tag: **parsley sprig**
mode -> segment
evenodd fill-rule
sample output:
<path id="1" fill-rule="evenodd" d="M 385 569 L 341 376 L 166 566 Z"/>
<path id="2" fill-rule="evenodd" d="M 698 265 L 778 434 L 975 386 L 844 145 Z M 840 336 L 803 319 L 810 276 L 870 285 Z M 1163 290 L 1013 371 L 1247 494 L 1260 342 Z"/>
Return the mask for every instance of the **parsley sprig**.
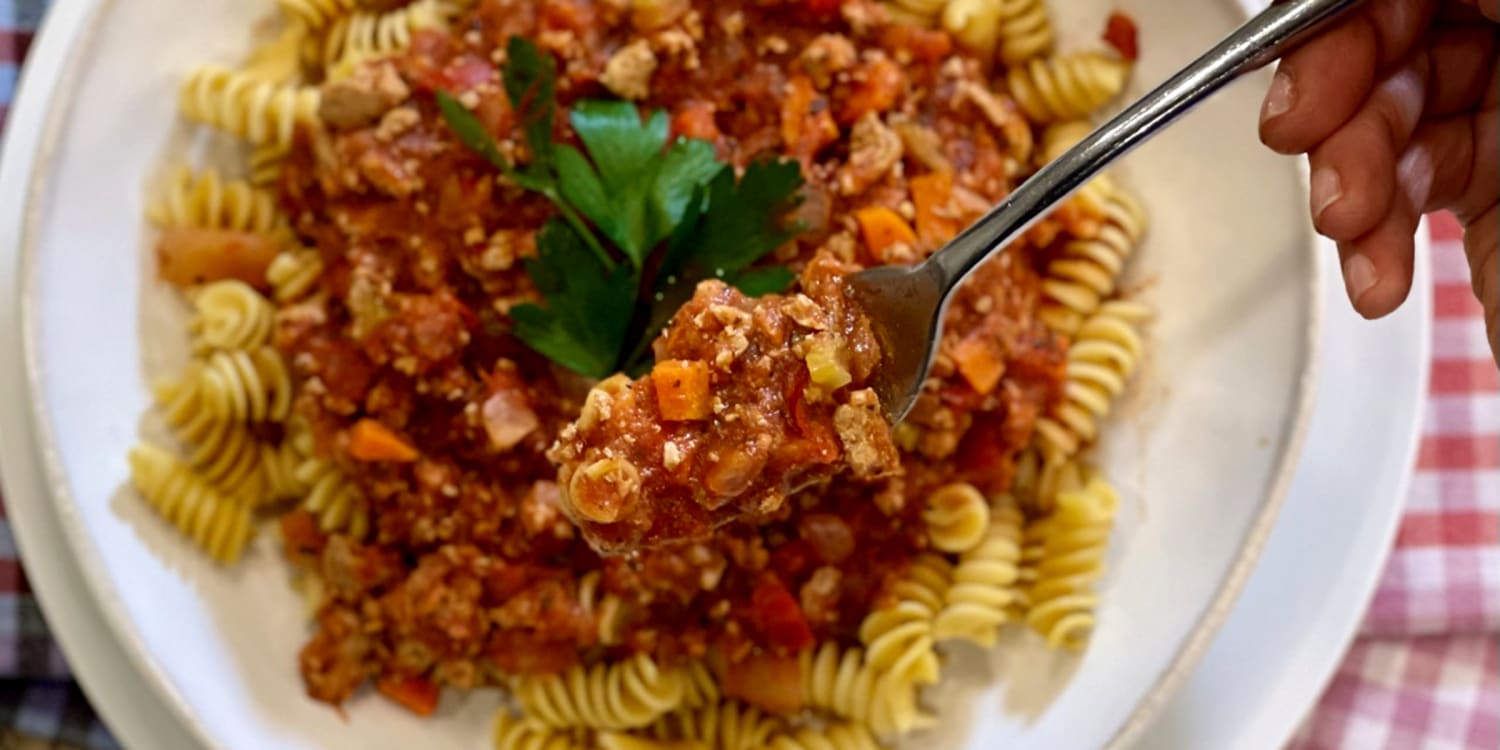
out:
<path id="1" fill-rule="evenodd" d="M 438 91 L 437 102 L 445 121 L 464 145 L 486 159 L 518 186 L 545 196 L 559 211 L 537 234 L 537 255 L 525 265 L 545 305 L 522 304 L 511 309 L 514 335 L 531 348 L 559 364 L 590 377 L 604 377 L 617 371 L 638 372 L 650 365 L 650 343 L 702 279 L 720 278 L 753 296 L 783 290 L 795 276 L 783 266 L 751 267 L 800 231 L 783 219 L 798 199 L 803 180 L 796 162 L 761 160 L 749 164 L 737 180 L 733 166 L 719 161 L 710 142 L 680 138 L 670 143 L 668 116 L 658 109 L 643 116 L 630 101 L 584 100 L 574 105 L 567 119 L 583 148 L 555 139 L 556 62 L 522 37 L 512 37 L 502 75 L 505 91 L 519 118 L 530 160 L 520 166 L 507 159 L 483 124 L 453 96 Z"/>

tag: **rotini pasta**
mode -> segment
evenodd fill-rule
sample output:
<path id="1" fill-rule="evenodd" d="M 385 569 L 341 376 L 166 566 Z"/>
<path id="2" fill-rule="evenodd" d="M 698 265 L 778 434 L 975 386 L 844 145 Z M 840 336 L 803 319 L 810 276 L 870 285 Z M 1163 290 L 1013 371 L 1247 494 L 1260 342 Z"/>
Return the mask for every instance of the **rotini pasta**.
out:
<path id="1" fill-rule="evenodd" d="M 195 337 L 195 347 L 199 352 L 217 350 L 249 350 L 268 344 L 274 323 L 275 310 L 272 304 L 251 286 L 241 281 L 231 279 L 211 283 L 198 290 L 193 297 L 196 316 L 190 325 Z"/>
<path id="2" fill-rule="evenodd" d="M 602 591 L 602 573 L 598 571 L 591 571 L 578 580 L 578 599 L 583 611 L 597 623 L 598 642 L 603 645 L 615 645 L 619 643 L 623 624 L 623 604 L 617 595 Z M 710 676 L 708 686 L 714 685 Z"/>
<path id="3" fill-rule="evenodd" d="M 217 492 L 188 466 L 163 449 L 149 444 L 140 444 L 131 450 L 128 457 L 133 484 L 150 505 L 164 518 L 218 562 L 226 564 L 236 562 L 242 554 L 253 532 L 252 519 L 247 507 L 229 500 Z"/>
<path id="4" fill-rule="evenodd" d="M 698 709 L 675 711 L 665 716 L 652 726 L 650 732 L 657 740 L 665 742 L 684 742 L 705 750 L 760 750 L 769 746 L 772 738 L 785 731 L 785 722 L 776 717 L 766 715 L 758 709 L 736 701 L 708 704 Z M 606 750 L 617 750 L 602 737 L 600 745 Z"/>
<path id="5" fill-rule="evenodd" d="M 268 345 L 247 351 L 217 351 L 210 356 L 202 370 L 203 405 L 214 419 L 243 422 L 280 422 L 286 419 L 291 408 L 292 388 L 290 374 L 281 355 Z"/>
<path id="6" fill-rule="evenodd" d="M 323 63 L 329 68 L 347 67 L 364 60 L 397 52 L 410 45 L 412 32 L 419 29 L 436 29 L 446 25 L 445 12 L 447 8 L 441 0 L 417 0 L 409 5 L 386 11 L 360 11 L 340 17 L 329 29 L 324 42 Z"/>
<path id="7" fill-rule="evenodd" d="M 310 29 L 316 30 L 324 27 L 341 17 L 354 11 L 360 5 L 360 0 L 277 0 L 279 5 L 287 14 L 302 21 Z"/>
<path id="8" fill-rule="evenodd" d="M 1029 591 L 1031 608 L 1027 614 L 1027 624 L 1046 638 L 1050 647 L 1077 649 L 1085 644 L 1094 624 L 1098 595 L 1091 589 L 1103 573 L 1103 561 L 1119 499 L 1114 489 L 1093 470 L 1085 470 L 1083 487 L 1059 491 L 1052 513 L 1032 523 L 1026 533 L 1041 549 L 1035 565 L 1036 578 Z"/>
<path id="9" fill-rule="evenodd" d="M 856 648 L 841 650 L 834 643 L 825 643 L 812 650 L 801 652 L 804 706 L 838 717 L 862 723 L 878 736 L 894 736 L 932 726 L 934 718 L 920 710 L 917 699 L 917 686 L 912 682 L 878 670 L 868 664 L 863 652 Z"/>
<path id="10" fill-rule="evenodd" d="M 287 19 L 279 33 L 274 37 L 255 48 L 246 59 L 242 69 L 247 74 L 274 83 L 283 83 L 297 79 L 301 72 L 301 49 L 309 34 L 306 24 L 299 19 Z"/>
<path id="11" fill-rule="evenodd" d="M 516 683 L 515 695 L 529 715 L 552 727 L 585 727 L 607 730 L 641 729 L 681 706 L 686 690 L 687 674 L 681 669 L 661 669 L 647 656 L 639 654 L 625 661 L 613 664 L 597 664 L 590 668 L 577 666 L 560 675 L 522 678 Z"/>
<path id="12" fill-rule="evenodd" d="M 302 506 L 318 519 L 319 528 L 325 532 L 343 532 L 356 539 L 363 539 L 369 530 L 369 515 L 365 501 L 357 487 L 333 463 L 314 457 L 306 457 L 296 468 L 292 475 L 297 483 L 307 490 Z"/>
<path id="13" fill-rule="evenodd" d="M 213 65 L 205 65 L 189 74 L 182 87 L 179 101 L 182 113 L 189 119 L 216 127 L 247 140 L 254 146 L 274 145 L 283 148 L 290 145 L 297 125 L 311 125 L 317 122 L 321 97 L 318 88 L 272 83 L 248 74 Z"/>
<path id="14" fill-rule="evenodd" d="M 873 669 L 901 680 L 929 684 L 937 681 L 940 665 L 933 643 L 931 628 L 950 580 L 947 575 L 952 565 L 935 555 L 924 555 L 914 562 L 908 576 L 895 590 L 897 601 L 895 605 L 870 612 L 861 623 L 859 638 L 866 648 L 866 661 Z"/>
<path id="15" fill-rule="evenodd" d="M 1064 244 L 1057 258 L 1049 263 L 1043 285 L 1044 302 L 1037 316 L 1057 331 L 1074 334 L 1085 318 L 1098 310 L 1102 301 L 1114 293 L 1121 272 L 1145 232 L 1145 215 L 1137 202 L 1122 189 L 1111 186 L 1098 190 L 1103 206 L 1103 218 L 1098 233 L 1092 237 L 1072 239 Z"/>
<path id="16" fill-rule="evenodd" d="M 529 717 L 515 717 L 507 707 L 503 707 L 496 713 L 491 741 L 495 750 L 591 750 L 594 746 L 577 730 L 557 729 Z"/>
<path id="17" fill-rule="evenodd" d="M 962 555 L 954 570 L 954 583 L 946 592 L 944 606 L 933 622 L 933 636 L 938 640 L 961 639 L 989 648 L 995 644 L 999 628 L 1008 620 L 1020 597 L 1018 582 L 1024 518 L 1009 495 L 997 500 L 990 517 L 990 523 L 980 544 Z"/>
<path id="18" fill-rule="evenodd" d="M 1106 103 L 1123 89 L 1130 70 L 1128 62 L 1096 52 L 1083 52 L 1033 60 L 1007 70 L 1006 79 L 1011 96 L 1033 122 L 1046 123 L 1083 117 Z"/>
<path id="19" fill-rule="evenodd" d="M 971 484 L 961 482 L 946 485 L 932 492 L 927 498 L 923 518 L 927 525 L 928 537 L 934 548 L 948 553 L 957 554 L 970 550 L 983 538 L 990 521 L 989 506 L 982 494 Z"/>
<path id="20" fill-rule="evenodd" d="M 950 0 L 943 10 L 941 24 L 962 46 L 986 59 L 994 55 L 1000 39 L 1003 0 Z"/>
<path id="21" fill-rule="evenodd" d="M 224 495 L 244 504 L 254 506 L 267 498 L 266 451 L 275 450 L 255 436 L 239 422 L 216 422 L 201 440 L 192 445 L 187 462 L 203 479 Z"/>
<path id="22" fill-rule="evenodd" d="M 860 723 L 846 722 L 839 722 L 820 727 L 805 727 L 773 737 L 768 746 L 772 750 L 880 750 L 881 745 L 866 727 Z"/>
<path id="23" fill-rule="evenodd" d="M 307 296 L 315 287 L 324 269 L 324 264 L 317 250 L 303 248 L 285 250 L 278 254 L 266 271 L 267 280 L 271 286 L 273 298 L 279 303 L 295 302 Z"/>
<path id="24" fill-rule="evenodd" d="M 173 381 L 163 381 L 153 385 L 153 396 L 164 419 L 180 439 L 191 444 L 201 443 L 217 426 L 218 422 L 205 405 L 201 361 L 195 361 L 188 366 L 181 379 Z"/>
<path id="25" fill-rule="evenodd" d="M 249 158 L 249 181 L 255 187 L 265 189 L 274 187 L 280 180 L 284 163 L 289 152 L 287 147 L 273 143 L 256 146 L 252 148 Z"/>
<path id="26" fill-rule="evenodd" d="M 887 0 L 886 9 L 895 22 L 926 26 L 935 26 L 942 15 L 944 9 L 949 0 Z"/>
<path id="27" fill-rule="evenodd" d="M 999 0 L 1000 7 L 999 38 L 999 59 L 1006 65 L 1016 65 L 1046 53 L 1053 47 L 1054 33 L 1043 0 Z"/>
<path id="28" fill-rule="evenodd" d="M 180 167 L 173 172 L 169 182 L 147 205 L 147 216 L 156 225 L 162 227 L 191 227 L 225 229 L 271 234 L 283 233 L 287 229 L 276 209 L 274 196 L 241 180 L 223 181 L 214 169 L 207 169 L 195 176 L 188 167 Z"/>
<path id="29" fill-rule="evenodd" d="M 1039 419 L 1036 426 L 1036 441 L 1047 461 L 1059 461 L 1075 455 L 1081 447 L 1097 438 L 1099 420 L 1107 415 L 1141 357 L 1143 346 L 1138 329 L 1140 324 L 1151 317 L 1150 308 L 1138 302 L 1116 300 L 1105 303 L 1080 326 L 1068 353 L 1064 400 L 1046 416 Z"/>

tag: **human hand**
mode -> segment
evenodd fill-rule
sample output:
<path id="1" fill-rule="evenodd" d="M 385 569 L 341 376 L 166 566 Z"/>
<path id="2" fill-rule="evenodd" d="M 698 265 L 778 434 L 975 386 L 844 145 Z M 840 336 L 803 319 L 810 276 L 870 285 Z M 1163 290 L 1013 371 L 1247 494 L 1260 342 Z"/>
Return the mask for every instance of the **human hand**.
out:
<path id="1" fill-rule="evenodd" d="M 1399 307 L 1409 293 L 1413 268 L 1413 237 L 1422 213 L 1451 209 L 1465 228 L 1464 242 L 1476 295 L 1482 302 L 1492 351 L 1500 363 L 1500 205 L 1500 117 L 1497 113 L 1500 85 L 1500 0 L 1369 0 L 1336 25 L 1282 60 L 1261 110 L 1260 137 L 1267 146 L 1286 154 L 1307 153 L 1311 168 L 1311 212 L 1316 230 L 1337 242 L 1347 292 L 1357 312 L 1368 318 L 1382 317 Z"/>

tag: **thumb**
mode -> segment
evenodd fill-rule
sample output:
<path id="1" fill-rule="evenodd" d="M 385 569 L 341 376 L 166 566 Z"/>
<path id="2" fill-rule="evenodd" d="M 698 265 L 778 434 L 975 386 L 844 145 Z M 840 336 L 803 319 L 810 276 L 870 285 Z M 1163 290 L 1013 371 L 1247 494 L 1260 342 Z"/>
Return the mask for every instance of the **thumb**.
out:
<path id="1" fill-rule="evenodd" d="M 1471 280 L 1474 292 L 1482 305 L 1488 340 L 1498 365 L 1500 365 L 1500 204 L 1494 204 L 1487 210 L 1469 222 L 1465 229 L 1464 244 L 1471 271 Z"/>

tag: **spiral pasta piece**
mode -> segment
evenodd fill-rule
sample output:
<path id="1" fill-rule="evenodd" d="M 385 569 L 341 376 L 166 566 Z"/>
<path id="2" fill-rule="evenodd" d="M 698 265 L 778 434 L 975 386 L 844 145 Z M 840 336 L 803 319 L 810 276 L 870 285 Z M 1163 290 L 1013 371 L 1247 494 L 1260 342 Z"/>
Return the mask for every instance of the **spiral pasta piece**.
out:
<path id="1" fill-rule="evenodd" d="M 306 248 L 284 250 L 275 257 L 266 272 L 267 281 L 271 286 L 273 298 L 279 303 L 295 302 L 307 296 L 316 286 L 324 269 L 324 263 L 318 251 Z"/>
<path id="2" fill-rule="evenodd" d="M 896 675 L 883 672 L 869 665 L 863 652 L 856 648 L 842 650 L 834 643 L 824 643 L 815 649 L 801 652 L 801 673 L 803 677 L 803 702 L 805 707 L 825 712 L 833 716 L 862 723 L 878 736 L 891 737 L 932 726 L 935 722 L 934 717 L 921 711 L 918 705 L 916 683 Z"/>
<path id="3" fill-rule="evenodd" d="M 585 727 L 607 730 L 621 730 L 645 727 L 682 705 L 686 689 L 687 676 L 682 669 L 660 669 L 650 657 L 639 654 L 625 661 L 611 664 L 597 664 L 590 668 L 576 666 L 563 674 L 525 678 L 518 681 L 514 692 L 527 714 L 552 727 Z"/>
<path id="4" fill-rule="evenodd" d="M 311 125 L 317 123 L 321 96 L 316 87 L 279 84 L 260 79 L 252 75 L 215 65 L 204 65 L 190 73 L 181 88 L 179 103 L 183 115 L 191 120 L 210 125 L 245 139 L 255 146 L 272 145 L 285 148 L 291 144 L 295 130 L 300 125 Z"/>
<path id="5" fill-rule="evenodd" d="M 301 49 L 309 35 L 308 27 L 302 20 L 294 18 L 288 19 L 276 36 L 254 48 L 242 66 L 242 71 L 257 78 L 275 83 L 282 83 L 296 79 L 301 73 Z"/>
<path id="6" fill-rule="evenodd" d="M 282 422 L 290 412 L 293 390 L 290 374 L 281 355 L 272 347 L 262 346 L 251 351 L 215 351 L 207 361 L 202 371 L 203 404 L 212 417 L 220 420 L 242 422 Z"/>
<path id="7" fill-rule="evenodd" d="M 1055 39 L 1054 31 L 1043 0 L 1000 0 L 999 61 L 1008 66 L 1013 66 L 1047 53 L 1052 49 Z"/>
<path id="8" fill-rule="evenodd" d="M 1113 98 L 1123 89 L 1130 70 L 1128 62 L 1096 52 L 1082 52 L 1046 58 L 1035 58 L 1006 72 L 1006 80 L 1012 97 L 1034 123 L 1043 123 L 1080 118 L 1096 110 Z"/>
<path id="9" fill-rule="evenodd" d="M 1000 626 L 1007 621 L 1020 599 L 1018 584 L 1024 518 L 1012 498 L 1003 496 L 997 500 L 990 516 L 990 523 L 980 544 L 962 555 L 954 569 L 954 583 L 946 592 L 944 606 L 933 622 L 933 635 L 938 640 L 966 640 L 987 648 L 995 644 Z"/>
<path id="10" fill-rule="evenodd" d="M 1003 0 L 949 0 L 943 10 L 941 21 L 942 28 L 949 32 L 962 46 L 986 59 L 994 55 L 1000 40 Z"/>
<path id="11" fill-rule="evenodd" d="M 289 152 L 289 145 L 273 144 L 258 145 L 252 148 L 249 158 L 249 182 L 257 188 L 267 189 L 275 187 L 280 181 L 284 164 Z"/>
<path id="12" fill-rule="evenodd" d="M 1138 327 L 1151 316 L 1151 308 L 1137 301 L 1113 300 L 1104 304 L 1080 326 L 1068 351 L 1063 402 L 1037 421 L 1034 439 L 1048 461 L 1060 461 L 1077 454 L 1080 448 L 1097 437 L 1099 421 L 1107 415 L 1138 363 L 1144 349 Z"/>
<path id="13" fill-rule="evenodd" d="M 1027 615 L 1027 624 L 1046 638 L 1050 647 L 1079 649 L 1086 643 L 1094 624 L 1098 597 L 1092 586 L 1103 576 L 1105 555 L 1119 500 L 1116 491 L 1093 470 L 1086 470 L 1083 487 L 1059 491 L 1052 514 L 1032 523 L 1027 532 L 1041 549 L 1035 565 L 1035 579 L 1029 590 L 1031 608 Z"/>
<path id="14" fill-rule="evenodd" d="M 409 5 L 387 11 L 360 11 L 340 17 L 330 28 L 324 41 L 323 64 L 329 68 L 351 65 L 375 57 L 390 55 L 410 46 L 413 32 L 419 29 L 437 29 L 446 26 L 445 11 L 448 7 L 440 0 L 417 0 Z"/>
<path id="15" fill-rule="evenodd" d="M 281 8 L 289 15 L 302 21 L 310 29 L 319 29 L 352 12 L 359 6 L 360 0 L 276 0 Z"/>
<path id="16" fill-rule="evenodd" d="M 496 714 L 492 736 L 493 747 L 497 750 L 591 750 L 593 746 L 578 730 L 557 729 L 529 717 L 515 717 L 508 707 L 502 707 Z"/>
<path id="17" fill-rule="evenodd" d="M 773 737 L 767 747 L 771 750 L 880 750 L 881 746 L 868 728 L 861 724 L 850 722 L 839 722 L 820 727 L 805 727 Z"/>
<path id="18" fill-rule="evenodd" d="M 370 526 L 368 509 L 364 499 L 358 488 L 333 463 L 314 457 L 307 457 L 295 469 L 292 476 L 297 484 L 305 489 L 303 507 L 318 519 L 319 528 L 326 533 L 341 532 L 357 539 L 363 538 L 368 532 Z"/>
<path id="19" fill-rule="evenodd" d="M 179 438 L 191 444 L 202 443 L 220 423 L 205 404 L 203 380 L 202 376 L 203 366 L 201 361 L 195 361 L 188 366 L 181 379 L 174 381 L 163 381 L 153 385 L 153 396 L 164 419 Z"/>
<path id="20" fill-rule="evenodd" d="M 159 514 L 218 562 L 228 564 L 236 562 L 241 556 L 253 532 L 252 518 L 248 509 L 223 497 L 189 467 L 163 449 L 148 443 L 133 447 L 128 456 L 132 482 L 143 497 Z"/>
<path id="21" fill-rule="evenodd" d="M 621 639 L 624 622 L 624 604 L 617 595 L 602 591 L 602 571 L 594 570 L 583 575 L 578 582 L 578 599 L 582 610 L 597 623 L 597 634 L 598 642 L 603 645 L 617 645 Z M 710 675 L 708 686 L 712 690 L 714 684 Z"/>
<path id="22" fill-rule="evenodd" d="M 939 610 L 951 577 L 951 564 L 937 555 L 923 555 L 914 561 L 908 574 L 894 590 L 897 600 L 895 605 L 875 610 L 866 615 L 859 629 L 859 637 L 866 649 L 865 659 L 872 668 L 900 679 L 923 684 L 934 684 L 939 676 L 940 663 L 933 648 L 932 621 Z"/>
<path id="23" fill-rule="evenodd" d="M 949 0 L 888 0 L 885 4 L 887 12 L 894 22 L 923 26 L 936 26 Z"/>
<path id="24" fill-rule="evenodd" d="M 229 422 L 216 422 L 211 430 L 200 440 L 192 444 L 186 463 L 207 482 L 225 496 L 252 507 L 267 499 L 266 451 L 275 451 L 239 423 Z"/>
<path id="25" fill-rule="evenodd" d="M 211 167 L 196 175 L 186 166 L 175 169 L 168 183 L 147 205 L 147 216 L 156 225 L 164 228 L 185 227 L 224 229 L 271 234 L 287 231 L 285 224 L 277 210 L 274 196 L 241 180 L 223 180 Z"/>
<path id="26" fill-rule="evenodd" d="M 1145 232 L 1146 222 L 1144 211 L 1136 201 L 1122 189 L 1112 187 L 1100 199 L 1103 203 L 1103 218 L 1096 236 L 1069 240 L 1063 245 L 1057 258 L 1049 263 L 1042 286 L 1043 302 L 1037 316 L 1055 330 L 1073 335 L 1086 318 L 1096 312 L 1104 300 L 1115 292 L 1119 277 Z"/>
<path id="27" fill-rule="evenodd" d="M 785 731 L 785 723 L 779 718 L 765 714 L 757 708 L 737 701 L 727 701 L 707 704 L 696 709 L 675 711 L 666 715 L 652 725 L 649 733 L 661 743 L 685 743 L 702 750 L 760 750 L 769 746 L 772 738 Z M 625 750 L 625 746 L 620 740 L 601 737 L 600 742 L 602 750 Z"/>
<path id="28" fill-rule="evenodd" d="M 195 292 L 193 299 L 196 314 L 190 326 L 195 335 L 195 348 L 201 351 L 222 350 L 250 350 L 269 343 L 275 316 L 275 307 L 250 285 L 238 280 L 229 279 L 210 283 Z"/>
<path id="29" fill-rule="evenodd" d="M 968 551 L 978 544 L 983 537 L 990 521 L 989 505 L 981 493 L 972 485 L 962 481 L 943 486 L 927 496 L 923 519 L 927 525 L 928 538 L 934 548 L 944 552 L 956 554 Z"/>

